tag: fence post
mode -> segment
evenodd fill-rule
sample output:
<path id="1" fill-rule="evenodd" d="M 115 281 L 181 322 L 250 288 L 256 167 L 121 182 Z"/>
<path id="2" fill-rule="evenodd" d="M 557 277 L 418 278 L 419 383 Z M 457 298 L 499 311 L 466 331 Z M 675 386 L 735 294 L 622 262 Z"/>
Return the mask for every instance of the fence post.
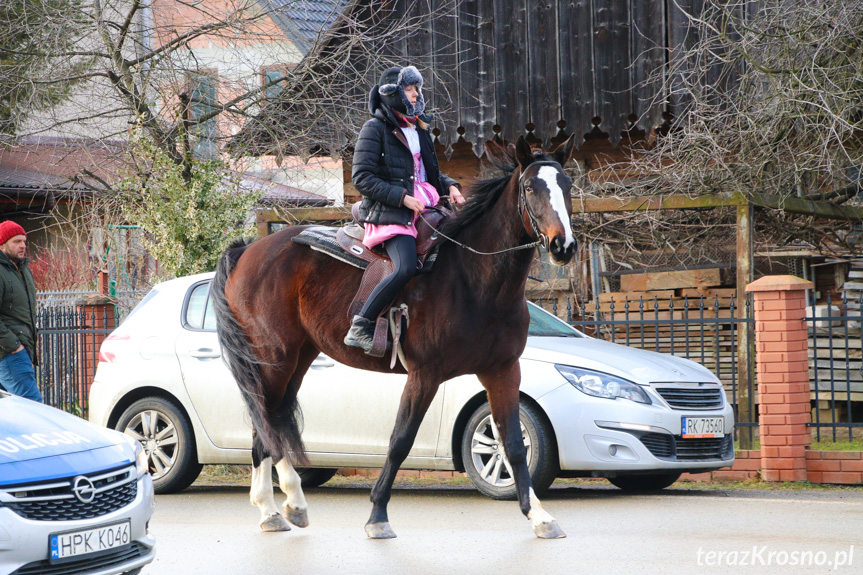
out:
<path id="1" fill-rule="evenodd" d="M 93 294 L 77 301 L 76 306 L 81 328 L 88 330 L 107 330 L 103 332 L 79 333 L 78 351 L 84 356 L 78 358 L 81 376 L 78 392 L 82 407 L 86 409 L 88 402 L 89 390 L 92 385 L 98 361 L 99 350 L 103 341 L 108 335 L 107 331 L 115 329 L 117 324 L 116 315 L 116 301 L 108 296 L 100 294 Z"/>
<path id="2" fill-rule="evenodd" d="M 745 291 L 753 293 L 756 340 L 756 355 L 759 401 L 762 478 L 767 481 L 807 481 L 806 451 L 810 443 L 810 435 L 807 426 L 810 416 L 810 391 L 808 369 L 808 337 L 805 321 L 805 290 L 813 287 L 811 282 L 792 276 L 765 276 L 747 286 Z"/>

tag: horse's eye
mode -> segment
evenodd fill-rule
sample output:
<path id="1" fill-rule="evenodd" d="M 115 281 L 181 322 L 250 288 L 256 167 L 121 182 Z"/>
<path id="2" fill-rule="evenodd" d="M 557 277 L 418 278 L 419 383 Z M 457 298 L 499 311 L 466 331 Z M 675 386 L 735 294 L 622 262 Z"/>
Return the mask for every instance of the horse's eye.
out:
<path id="1" fill-rule="evenodd" d="M 532 194 L 533 193 L 533 189 L 529 186 L 526 186 L 525 188 L 525 192 L 528 194 Z"/>

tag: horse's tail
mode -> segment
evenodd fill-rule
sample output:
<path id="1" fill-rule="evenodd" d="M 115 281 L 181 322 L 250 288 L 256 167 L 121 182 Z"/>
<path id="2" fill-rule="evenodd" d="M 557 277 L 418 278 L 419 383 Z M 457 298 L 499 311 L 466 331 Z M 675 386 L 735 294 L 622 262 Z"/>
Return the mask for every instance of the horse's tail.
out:
<path id="1" fill-rule="evenodd" d="M 217 332 L 223 355 L 247 405 L 257 439 L 275 462 L 292 453 L 296 463 L 306 463 L 305 451 L 301 436 L 301 411 L 295 394 L 289 389 L 280 405 L 272 409 L 268 408 L 265 400 L 263 374 L 261 367 L 264 362 L 256 356 L 253 345 L 228 304 L 225 295 L 225 287 L 229 276 L 238 261 L 251 242 L 241 239 L 232 243 L 219 259 L 211 290 L 217 321 Z"/>

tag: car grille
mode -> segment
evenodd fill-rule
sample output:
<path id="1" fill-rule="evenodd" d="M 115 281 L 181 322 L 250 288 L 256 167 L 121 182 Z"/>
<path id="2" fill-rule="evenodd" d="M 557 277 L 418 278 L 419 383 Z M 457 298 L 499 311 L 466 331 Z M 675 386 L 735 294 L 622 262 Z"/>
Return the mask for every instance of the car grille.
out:
<path id="1" fill-rule="evenodd" d="M 125 564 L 146 556 L 149 551 L 148 547 L 135 541 L 129 546 L 112 550 L 94 557 L 84 557 L 66 562 L 55 564 L 51 564 L 49 560 L 44 560 L 27 564 L 15 571 L 10 575 L 80 575 L 100 571 Z"/>
<path id="2" fill-rule="evenodd" d="M 681 461 L 728 460 L 733 456 L 733 441 L 730 435 L 720 438 L 696 439 L 682 438 L 668 434 L 664 434 L 649 432 L 642 435 L 638 438 L 654 456 L 660 459 Z"/>
<path id="3" fill-rule="evenodd" d="M 722 408 L 723 402 L 721 388 L 717 386 L 709 387 L 695 387 L 691 388 L 679 387 L 656 387 L 655 390 L 673 409 L 682 410 L 701 410 Z"/>
<path id="4" fill-rule="evenodd" d="M 24 518 L 39 521 L 66 521 L 88 519 L 102 516 L 124 507 L 134 501 L 137 495 L 137 479 L 135 465 L 121 469 L 85 475 L 93 484 L 96 493 L 92 501 L 85 503 L 79 500 L 73 492 L 75 477 L 30 485 L 4 488 L 0 493 L 5 506 Z"/>

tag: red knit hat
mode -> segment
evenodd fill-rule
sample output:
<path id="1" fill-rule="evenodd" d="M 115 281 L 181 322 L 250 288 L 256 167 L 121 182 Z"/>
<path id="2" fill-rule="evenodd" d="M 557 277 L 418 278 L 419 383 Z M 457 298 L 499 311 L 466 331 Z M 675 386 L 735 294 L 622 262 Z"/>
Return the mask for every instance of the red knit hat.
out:
<path id="1" fill-rule="evenodd" d="M 26 233 L 22 226 L 12 221 L 7 220 L 0 223 L 0 245 L 4 244 L 12 238 L 18 235 L 26 235 Z"/>

